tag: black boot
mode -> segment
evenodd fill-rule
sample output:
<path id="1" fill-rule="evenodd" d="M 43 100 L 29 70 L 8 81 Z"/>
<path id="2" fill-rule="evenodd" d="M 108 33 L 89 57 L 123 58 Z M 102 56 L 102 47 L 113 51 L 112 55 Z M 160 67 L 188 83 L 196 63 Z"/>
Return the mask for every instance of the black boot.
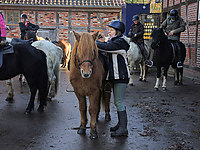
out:
<path id="1" fill-rule="evenodd" d="M 115 137 L 128 136 L 127 123 L 127 117 L 126 110 L 124 111 L 119 111 L 119 126 L 118 130 L 114 131 L 116 132 L 111 133 L 111 137 Z"/>
<path id="2" fill-rule="evenodd" d="M 177 47 L 178 54 L 177 58 L 178 60 L 177 64 L 177 68 L 182 68 L 183 66 L 182 62 L 181 61 L 181 50 L 179 44 L 180 43 L 175 43 Z"/>
<path id="3" fill-rule="evenodd" d="M 113 131 L 119 130 L 118 129 L 120 125 L 119 115 L 119 111 L 117 111 L 118 115 L 118 122 L 116 126 L 110 128 L 111 133 Z"/>
<path id="4" fill-rule="evenodd" d="M 152 67 L 153 66 L 153 62 L 149 60 L 147 60 L 147 55 L 146 51 L 144 47 L 144 44 L 140 44 L 138 45 L 140 49 L 145 62 L 145 65 L 149 66 L 147 67 Z"/>

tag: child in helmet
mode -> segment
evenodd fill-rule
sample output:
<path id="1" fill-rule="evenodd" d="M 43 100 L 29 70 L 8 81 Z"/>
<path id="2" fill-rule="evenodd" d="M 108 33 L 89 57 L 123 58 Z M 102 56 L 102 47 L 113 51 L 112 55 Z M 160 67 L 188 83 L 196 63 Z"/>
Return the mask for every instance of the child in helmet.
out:
<path id="1" fill-rule="evenodd" d="M 97 46 L 101 52 L 102 51 L 107 52 L 108 69 L 109 67 L 107 79 L 112 85 L 114 97 L 114 101 L 116 108 L 117 106 L 118 120 L 118 124 L 115 126 L 110 128 L 110 131 L 112 131 L 111 136 L 113 137 L 126 136 L 128 135 L 127 124 L 127 117 L 126 110 L 124 104 L 124 98 L 126 90 L 127 85 L 129 82 L 130 75 L 128 66 L 127 57 L 127 52 L 129 48 L 129 39 L 122 35 L 125 31 L 125 27 L 124 23 L 118 20 L 114 20 L 108 25 L 109 29 L 108 33 L 111 39 L 106 42 L 103 42 L 97 41 Z"/>
<path id="2" fill-rule="evenodd" d="M 152 67 L 153 63 L 153 62 L 147 59 L 147 54 L 146 50 L 144 46 L 144 41 L 143 36 L 144 32 L 144 28 L 143 24 L 139 21 L 139 17 L 138 15 L 134 15 L 132 19 L 134 23 L 131 26 L 131 28 L 129 32 L 129 36 L 131 37 L 131 41 L 135 43 L 139 46 L 140 49 L 146 65 L 150 67 Z"/>
<path id="3" fill-rule="evenodd" d="M 21 33 L 21 39 L 24 40 L 24 37 L 27 31 L 31 30 L 36 32 L 39 28 L 39 26 L 31 23 L 28 21 L 27 20 L 27 15 L 25 14 L 21 14 L 21 22 L 19 24 L 20 29 Z"/>

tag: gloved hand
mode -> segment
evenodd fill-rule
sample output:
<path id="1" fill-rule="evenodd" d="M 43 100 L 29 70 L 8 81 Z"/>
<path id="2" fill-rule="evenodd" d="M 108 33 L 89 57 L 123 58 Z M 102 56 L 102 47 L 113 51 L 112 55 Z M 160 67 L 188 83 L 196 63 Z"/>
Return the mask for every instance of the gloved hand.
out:
<path id="1" fill-rule="evenodd" d="M 32 26 L 30 26 L 29 25 L 28 30 L 32 30 Z"/>
<path id="2" fill-rule="evenodd" d="M 1 39 L 1 45 L 6 45 L 6 37 L 1 37 L 2 41 Z"/>

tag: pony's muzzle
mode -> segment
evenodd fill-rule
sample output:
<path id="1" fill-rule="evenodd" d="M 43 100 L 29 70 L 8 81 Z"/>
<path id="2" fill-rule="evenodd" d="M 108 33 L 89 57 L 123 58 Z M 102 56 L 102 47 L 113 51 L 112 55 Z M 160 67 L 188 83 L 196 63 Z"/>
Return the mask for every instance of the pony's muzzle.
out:
<path id="1" fill-rule="evenodd" d="M 83 78 L 89 78 L 90 77 L 92 73 L 92 69 L 89 70 L 89 72 L 85 72 L 82 68 L 81 70 L 81 74 Z"/>

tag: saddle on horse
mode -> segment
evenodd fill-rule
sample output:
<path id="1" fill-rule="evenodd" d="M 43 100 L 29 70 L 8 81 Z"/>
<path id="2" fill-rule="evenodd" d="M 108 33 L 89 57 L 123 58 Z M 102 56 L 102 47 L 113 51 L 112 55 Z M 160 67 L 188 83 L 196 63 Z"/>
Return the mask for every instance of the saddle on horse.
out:
<path id="1" fill-rule="evenodd" d="M 14 53 L 13 46 L 9 43 L 7 41 L 5 45 L 2 45 L 1 43 L 0 48 L 0 68 L 2 66 L 3 62 L 3 55 L 6 54 Z"/>
<path id="2" fill-rule="evenodd" d="M 171 42 L 173 49 L 174 58 L 173 61 L 177 58 L 177 62 L 178 60 L 177 64 L 177 68 L 182 68 L 183 66 L 182 62 L 181 61 L 181 52 L 180 43 L 178 42 Z"/>

